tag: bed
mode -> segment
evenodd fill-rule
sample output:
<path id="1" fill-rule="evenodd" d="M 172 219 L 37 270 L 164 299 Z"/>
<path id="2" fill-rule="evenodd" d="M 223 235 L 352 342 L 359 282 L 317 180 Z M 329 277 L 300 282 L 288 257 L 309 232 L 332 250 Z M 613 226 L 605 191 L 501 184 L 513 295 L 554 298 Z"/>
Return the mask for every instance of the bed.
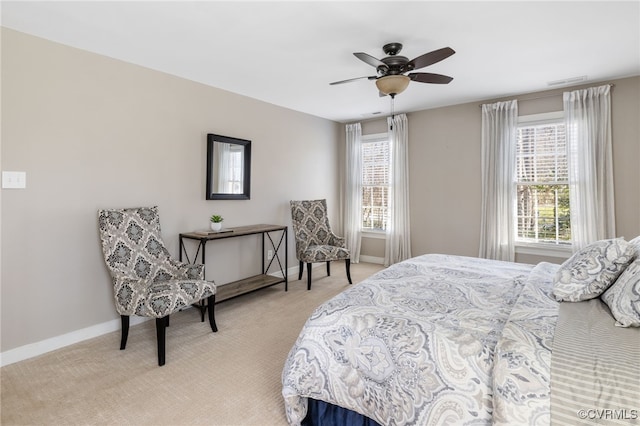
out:
<path id="1" fill-rule="evenodd" d="M 550 425 L 552 417 L 551 387 L 552 355 L 556 325 L 563 309 L 554 295 L 554 279 L 561 266 L 548 263 L 529 265 L 450 255 L 428 254 L 393 265 L 320 305 L 309 318 L 289 354 L 282 373 L 283 394 L 287 418 L 291 425 L 312 424 L 415 425 L 511 425 L 515 424 Z M 640 340 L 640 329 L 627 329 L 618 338 L 631 348 L 625 362 L 637 368 L 640 364 L 640 350 L 633 349 Z M 600 299 L 577 303 L 598 304 L 601 314 L 607 315 L 607 327 L 615 328 L 611 315 Z M 585 399 L 571 405 L 563 401 L 563 407 L 606 408 L 585 405 Z M 638 408 L 628 401 L 629 416 L 633 416 Z M 629 395 L 640 397 L 640 375 L 638 385 Z M 579 343 L 587 345 L 594 342 L 572 342 L 571 347 Z M 569 394 L 576 386 L 569 385 Z"/>

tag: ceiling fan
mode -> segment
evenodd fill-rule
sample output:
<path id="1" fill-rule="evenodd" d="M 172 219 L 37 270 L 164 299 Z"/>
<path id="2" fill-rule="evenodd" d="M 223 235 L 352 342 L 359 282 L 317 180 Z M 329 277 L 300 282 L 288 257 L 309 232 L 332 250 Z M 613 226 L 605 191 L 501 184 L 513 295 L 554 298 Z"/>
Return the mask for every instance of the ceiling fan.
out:
<path id="1" fill-rule="evenodd" d="M 357 58 L 370 65 L 376 67 L 376 75 L 354 78 L 330 83 L 330 85 L 336 85 L 364 79 L 375 80 L 381 96 L 390 95 L 392 98 L 406 89 L 410 81 L 435 84 L 447 84 L 452 81 L 452 77 L 439 74 L 419 72 L 410 72 L 442 61 L 456 52 L 449 47 L 443 48 L 426 53 L 411 60 L 398 54 L 404 46 L 400 43 L 394 42 L 383 45 L 383 50 L 387 56 L 380 60 L 368 54 L 361 52 L 353 53 Z"/>

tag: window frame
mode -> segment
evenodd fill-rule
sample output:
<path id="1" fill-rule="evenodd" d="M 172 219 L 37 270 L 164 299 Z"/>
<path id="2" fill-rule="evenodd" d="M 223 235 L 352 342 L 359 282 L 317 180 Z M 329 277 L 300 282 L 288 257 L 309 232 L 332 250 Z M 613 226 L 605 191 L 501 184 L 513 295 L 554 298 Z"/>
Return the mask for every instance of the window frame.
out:
<path id="1" fill-rule="evenodd" d="M 552 257 L 568 258 L 572 253 L 572 246 L 571 242 L 564 244 L 545 242 L 539 242 L 519 241 L 517 238 L 518 233 L 517 208 L 517 198 L 515 188 L 517 184 L 516 179 L 513 180 L 514 190 L 514 196 L 512 201 L 514 204 L 514 246 L 516 254 L 522 254 Z M 564 111 L 556 111 L 552 112 L 518 116 L 517 128 L 528 126 L 534 126 L 548 124 L 556 124 L 564 121 Z M 512 159 L 515 163 L 516 158 Z"/>
<path id="2" fill-rule="evenodd" d="M 362 236 L 369 238 L 380 239 L 386 239 L 386 229 L 382 230 L 383 229 L 366 228 L 362 227 L 362 209 L 360 212 L 360 221 L 361 226 L 360 231 Z M 361 144 L 383 141 L 383 140 L 389 143 L 389 138 L 390 136 L 388 132 L 380 133 L 361 135 Z"/>

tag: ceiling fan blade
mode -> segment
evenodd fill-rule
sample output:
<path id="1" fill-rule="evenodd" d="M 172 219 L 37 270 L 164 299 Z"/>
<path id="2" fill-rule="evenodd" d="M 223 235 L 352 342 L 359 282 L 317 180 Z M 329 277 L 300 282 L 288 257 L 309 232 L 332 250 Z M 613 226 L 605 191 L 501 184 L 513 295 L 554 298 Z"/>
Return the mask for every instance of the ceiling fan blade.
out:
<path id="1" fill-rule="evenodd" d="M 380 67 L 388 68 L 388 67 L 385 63 L 374 57 L 368 54 L 361 52 L 352 53 L 357 57 L 357 58 L 368 64 L 377 68 Z"/>
<path id="2" fill-rule="evenodd" d="M 439 74 L 427 73 L 411 73 L 407 76 L 413 81 L 424 83 L 441 84 L 447 84 L 453 80 L 453 78 L 449 76 Z"/>
<path id="3" fill-rule="evenodd" d="M 358 80 L 364 79 L 373 80 L 377 78 L 376 76 L 366 76 L 362 77 L 355 78 L 339 81 L 338 81 L 330 83 L 330 85 L 334 85 L 346 83 Z"/>
<path id="4" fill-rule="evenodd" d="M 414 59 L 407 63 L 407 69 L 412 70 L 418 69 L 434 64 L 447 58 L 455 53 L 455 51 L 449 47 L 445 47 L 422 55 Z"/>

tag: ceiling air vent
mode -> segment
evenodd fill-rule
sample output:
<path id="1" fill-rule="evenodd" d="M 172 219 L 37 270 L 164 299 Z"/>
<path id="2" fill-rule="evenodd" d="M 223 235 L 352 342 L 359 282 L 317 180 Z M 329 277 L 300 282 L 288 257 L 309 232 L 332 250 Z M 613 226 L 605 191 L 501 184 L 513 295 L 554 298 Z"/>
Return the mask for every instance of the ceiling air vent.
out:
<path id="1" fill-rule="evenodd" d="M 379 115 L 383 112 L 379 111 L 376 111 L 374 112 L 361 114 L 363 118 L 364 117 L 368 117 L 372 116 Z"/>
<path id="2" fill-rule="evenodd" d="M 574 77 L 560 80 L 552 81 L 547 82 L 548 86 L 556 86 L 573 84 L 585 81 L 586 81 L 588 76 L 584 75 L 582 76 Z"/>

